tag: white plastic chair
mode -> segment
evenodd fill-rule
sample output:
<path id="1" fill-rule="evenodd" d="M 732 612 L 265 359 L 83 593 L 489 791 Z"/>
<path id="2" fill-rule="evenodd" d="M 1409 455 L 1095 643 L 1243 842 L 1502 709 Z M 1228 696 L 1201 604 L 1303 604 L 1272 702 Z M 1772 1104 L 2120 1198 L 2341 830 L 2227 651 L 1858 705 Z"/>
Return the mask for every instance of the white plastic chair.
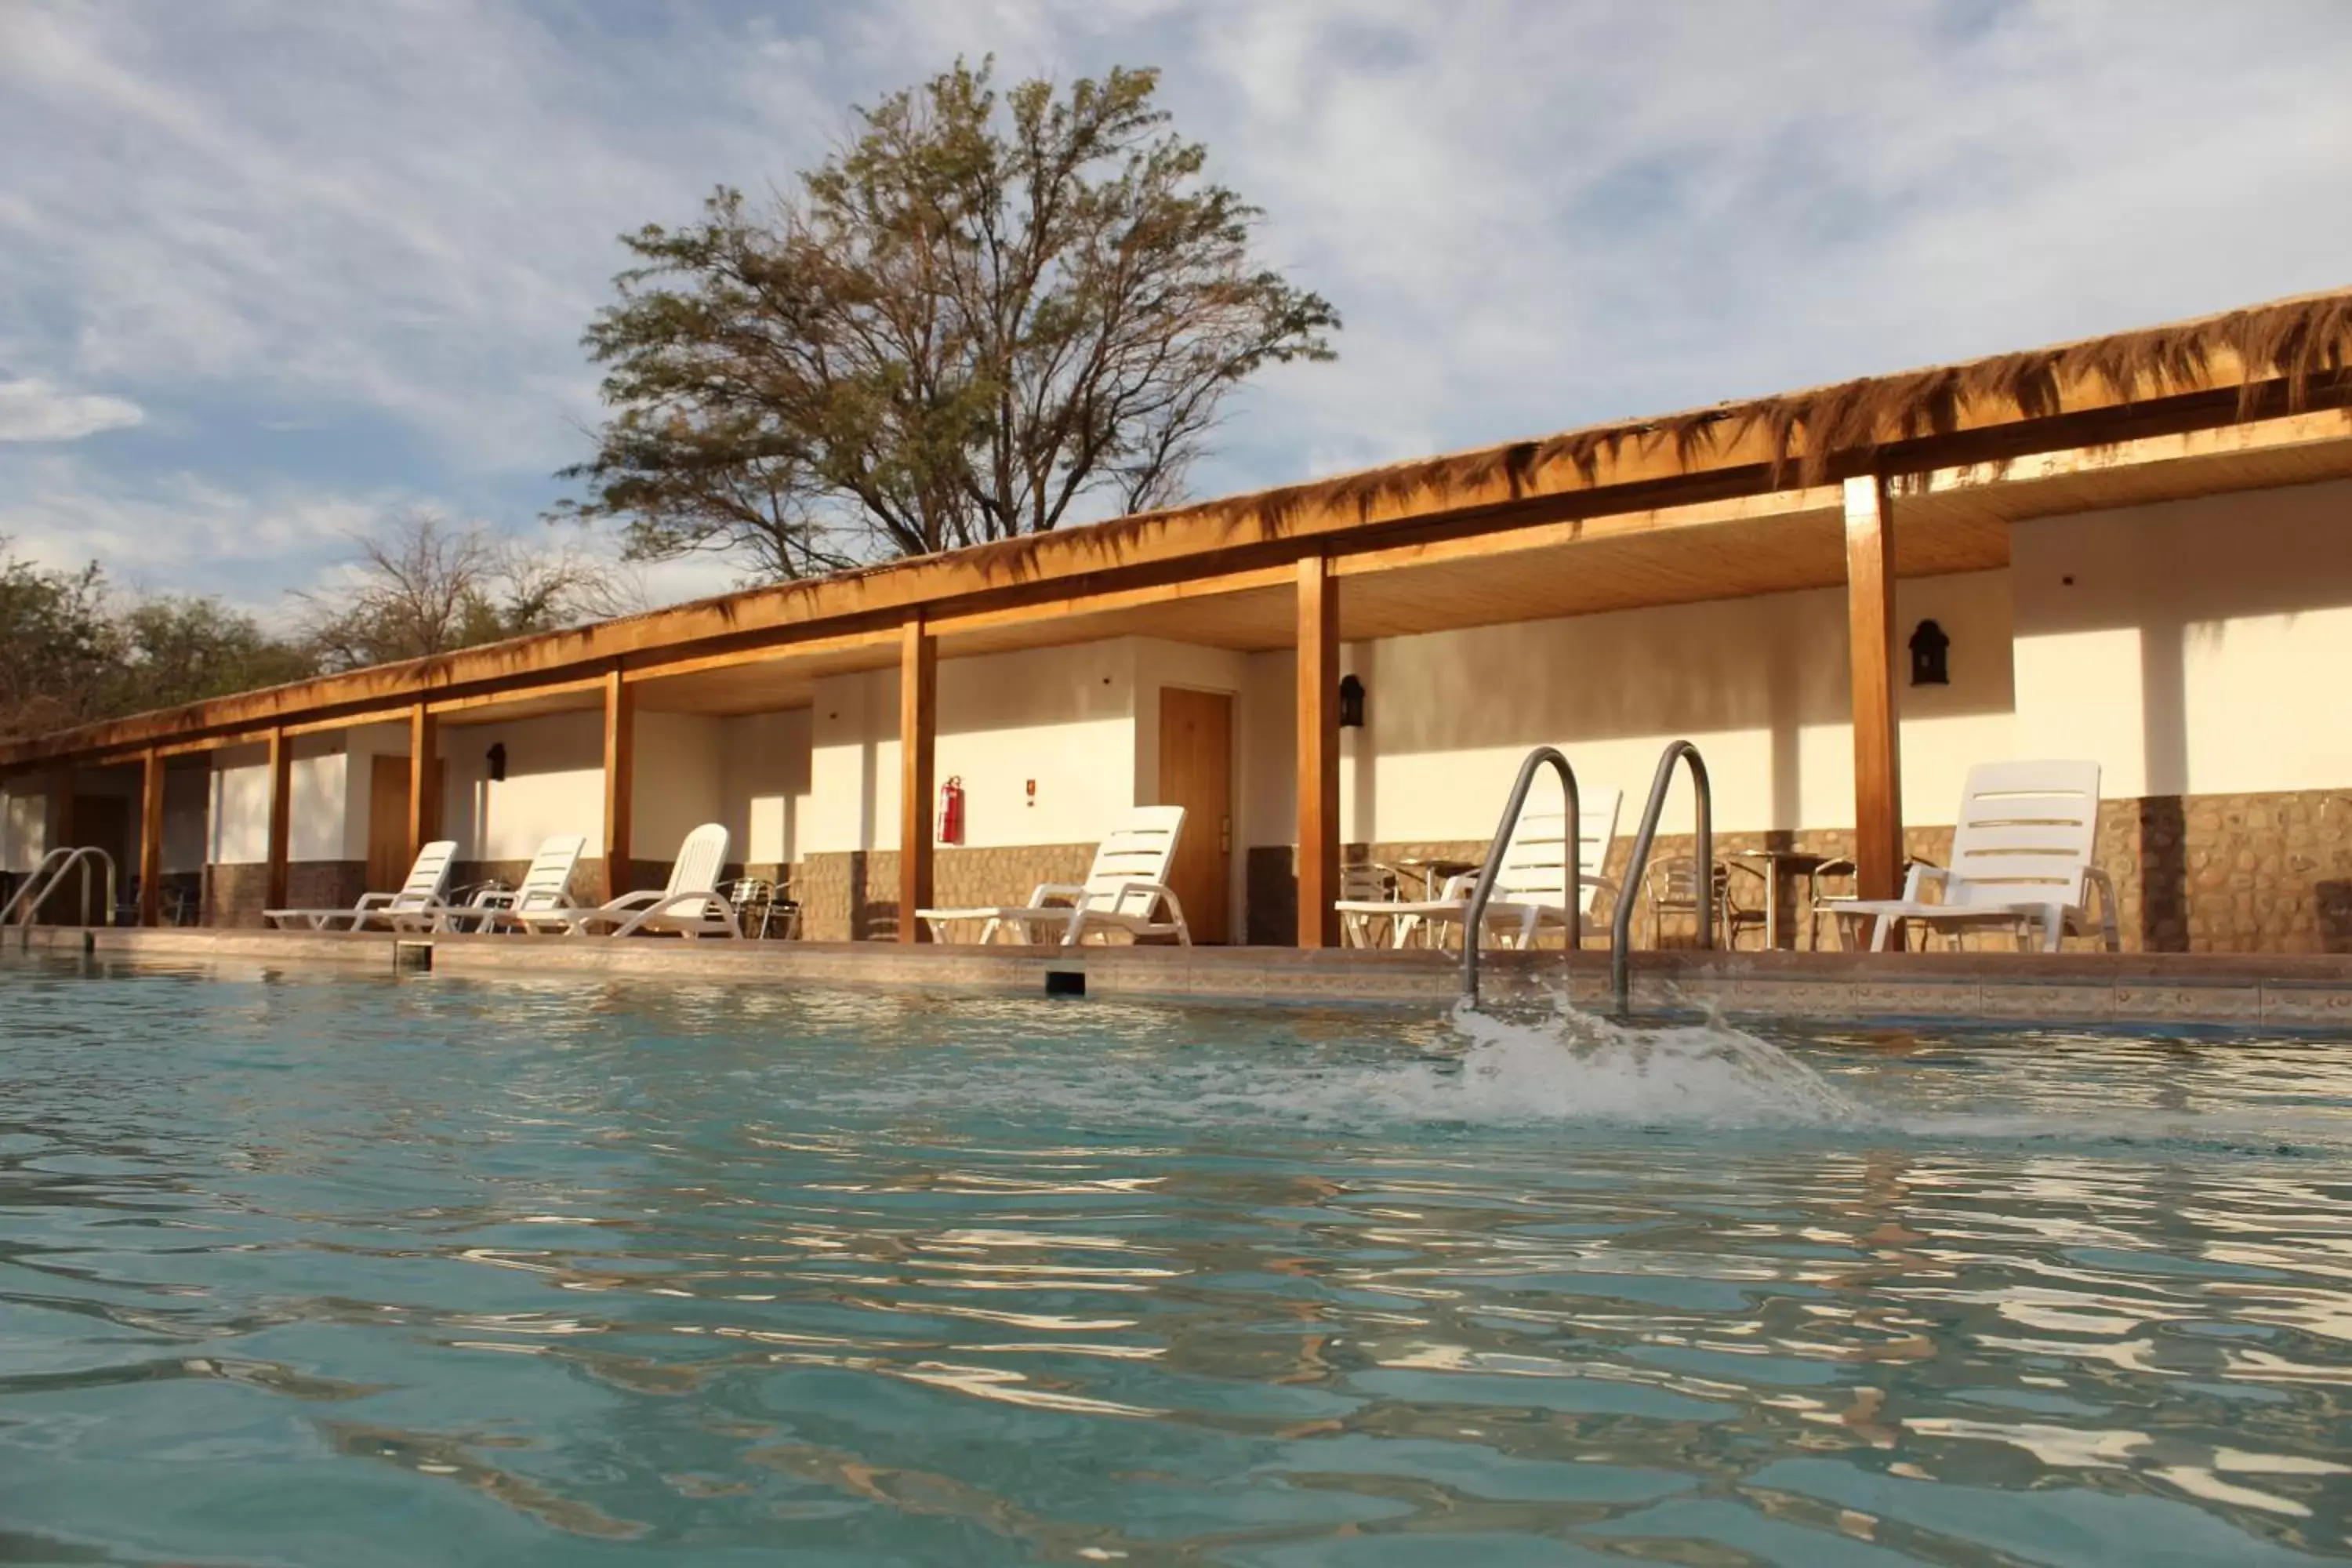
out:
<path id="1" fill-rule="evenodd" d="M 1914 921 L 1946 931 L 1955 944 L 1969 929 L 2011 929 L 2023 951 L 2038 927 L 2042 951 L 2056 952 L 2064 935 L 2090 933 L 2089 893 L 2097 893 L 2097 931 L 2107 952 L 2120 949 L 2112 881 L 2094 862 L 2100 797 L 2100 769 L 2095 762 L 2021 761 L 1978 765 L 1969 773 L 1949 868 L 1915 862 L 1900 899 L 1837 900 L 1832 908 L 1849 931 L 1861 919 L 1872 920 L 1871 951 L 1885 951 L 1895 921 Z"/>
<path id="2" fill-rule="evenodd" d="M 582 835 L 564 835 L 543 839 L 518 889 L 488 894 L 478 900 L 478 907 L 485 911 L 479 918 L 480 929 L 531 931 L 544 924 L 555 930 L 565 929 L 570 916 L 577 911 L 570 894 L 570 885 L 587 842 Z"/>
<path id="3" fill-rule="evenodd" d="M 350 931 L 363 930 L 379 921 L 390 927 L 407 918 L 420 916 L 429 921 L 448 907 L 445 896 L 455 861 L 457 844 L 449 840 L 436 840 L 425 845 L 398 892 L 367 892 L 352 908 L 327 910 L 286 909 L 264 910 L 265 919 L 283 928 L 301 921 L 316 931 L 336 929 L 335 921 L 348 921 Z"/>
<path id="4" fill-rule="evenodd" d="M 706 824 L 691 831 L 683 842 L 663 890 L 630 892 L 593 909 L 557 913 L 567 931 L 576 935 L 593 935 L 598 925 L 613 927 L 609 935 L 619 938 L 642 931 L 695 937 L 718 934 L 740 939 L 742 932 L 734 910 L 718 889 L 730 842 L 728 829 L 720 824 Z"/>
<path id="5" fill-rule="evenodd" d="M 918 910 L 916 916 L 929 924 L 934 941 L 946 942 L 949 921 L 984 921 L 979 939 L 984 944 L 1011 930 L 1016 941 L 1076 945 L 1088 935 L 1121 931 L 1136 938 L 1173 934 L 1183 946 L 1192 942 L 1179 899 L 1165 880 L 1185 821 L 1182 806 L 1161 805 L 1134 808 L 1121 826 L 1101 841 L 1084 884 L 1038 886 L 1026 905 Z"/>
<path id="6" fill-rule="evenodd" d="M 1568 926 L 1565 806 L 1550 811 L 1524 810 L 1507 844 L 1484 919 L 1488 928 L 1505 946 L 1531 947 L 1544 925 Z M 1370 921 L 1382 917 L 1391 921 L 1391 943 L 1405 947 L 1418 925 L 1426 923 L 1437 930 L 1465 922 L 1477 878 L 1474 872 L 1448 879 L 1436 900 L 1397 902 L 1342 899 L 1336 905 L 1349 935 L 1357 945 L 1369 945 Z M 1580 917 L 1590 917 L 1598 893 L 1619 894 L 1603 875 L 1622 804 L 1622 791 L 1607 789 L 1589 791 L 1580 799 L 1578 907 Z"/>

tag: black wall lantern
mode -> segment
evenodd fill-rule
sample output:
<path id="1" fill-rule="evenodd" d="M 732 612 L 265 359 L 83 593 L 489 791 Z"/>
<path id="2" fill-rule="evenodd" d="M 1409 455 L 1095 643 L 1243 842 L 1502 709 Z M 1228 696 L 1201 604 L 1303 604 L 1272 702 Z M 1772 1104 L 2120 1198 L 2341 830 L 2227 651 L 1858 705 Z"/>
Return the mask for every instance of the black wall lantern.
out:
<path id="1" fill-rule="evenodd" d="M 1341 679 L 1339 689 L 1339 723 L 1341 728 L 1363 727 L 1365 723 L 1365 688 L 1357 675 L 1349 674 Z"/>
<path id="2" fill-rule="evenodd" d="M 496 782 L 503 782 L 507 775 L 507 750 L 501 742 L 488 748 L 486 758 L 490 780 Z"/>
<path id="3" fill-rule="evenodd" d="M 1947 658 L 1950 639 L 1935 619 L 1926 619 L 1919 623 L 1909 640 L 1911 658 L 1911 685 L 1916 686 L 1949 685 Z"/>

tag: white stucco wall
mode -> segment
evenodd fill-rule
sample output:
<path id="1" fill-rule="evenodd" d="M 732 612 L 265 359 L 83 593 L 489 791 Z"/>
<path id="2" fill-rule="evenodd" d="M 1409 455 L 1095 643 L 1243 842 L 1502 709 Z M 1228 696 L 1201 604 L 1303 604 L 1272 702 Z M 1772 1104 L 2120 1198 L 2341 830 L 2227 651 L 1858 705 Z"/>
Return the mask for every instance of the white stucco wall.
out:
<path id="1" fill-rule="evenodd" d="M 1137 639 L 1118 640 L 940 662 L 936 779 L 960 778 L 966 792 L 966 846 L 992 847 L 1093 841 L 1135 803 Z M 811 797 L 802 853 L 896 849 L 899 807 L 898 684 L 895 669 L 820 680 L 812 714 Z"/>
<path id="2" fill-rule="evenodd" d="M 711 716 L 639 710 L 635 722 L 635 762 L 631 836 L 633 858 L 664 862 L 674 858 L 686 835 L 703 823 L 727 820 L 723 721 Z M 730 861 L 743 860 L 742 839 L 730 831 Z"/>
<path id="3" fill-rule="evenodd" d="M 736 858 L 749 865 L 789 864 L 797 858 L 796 843 L 810 806 L 811 710 L 802 709 L 738 717 L 719 721 L 719 739 L 723 765 L 721 820 L 729 826 Z"/>
<path id="4" fill-rule="evenodd" d="M 2092 756 L 2100 762 L 2107 797 L 2336 788 L 2352 779 L 2352 484 L 2332 483 L 2201 498 L 2155 506 L 2017 522 L 2011 530 L 2017 627 L 2018 741 L 2024 755 Z"/>
<path id="5" fill-rule="evenodd" d="M 0 791 L 0 871 L 23 872 L 32 868 L 49 847 L 49 801 L 47 793 L 30 788 L 31 781 L 21 781 L 14 790 Z"/>
<path id="6" fill-rule="evenodd" d="M 1367 687 L 1367 725 L 1341 733 L 1341 833 L 1348 841 L 1456 840 L 1487 836 L 1522 757 L 1536 744 L 1559 744 L 1587 789 L 1619 788 L 1628 799 L 1620 830 L 1631 831 L 1664 745 L 1678 736 L 1696 742 L 1709 766 L 1717 827 L 1727 831 L 1838 827 L 1853 823 L 1853 761 L 1844 593 L 1834 589 L 1489 626 L 1348 645 L 1340 663 Z M 1905 640 L 1921 618 L 1935 618 L 1951 639 L 1949 687 L 1900 688 L 1906 822 L 1949 823 L 1966 768 L 1975 760 L 2012 754 L 2014 722 L 2008 574 L 1991 572 L 1902 582 L 1897 590 L 1898 627 Z M 1251 844 L 1283 845 L 1295 840 L 1293 659 L 1283 651 L 1250 659 L 1245 709 L 1244 830 Z M 1679 775 L 1664 820 L 1679 831 L 1692 819 L 1686 775 Z"/>
<path id="7" fill-rule="evenodd" d="M 347 853 L 344 818 L 349 777 L 342 735 L 297 737 L 291 743 L 289 857 L 297 862 L 364 858 L 364 819 L 362 823 L 360 852 Z M 268 860 L 270 783 L 267 747 L 256 744 L 216 752 L 211 780 L 209 859 L 219 864 L 263 864 Z"/>
<path id="8" fill-rule="evenodd" d="M 574 833 L 588 839 L 588 858 L 601 854 L 604 804 L 603 717 L 600 710 L 551 714 L 509 722 L 442 728 L 436 744 L 444 762 L 443 833 L 457 841 L 461 858 L 483 860 L 526 860 L 535 855 L 544 837 Z M 505 778 L 491 780 L 488 752 L 496 744 L 506 750 Z"/>

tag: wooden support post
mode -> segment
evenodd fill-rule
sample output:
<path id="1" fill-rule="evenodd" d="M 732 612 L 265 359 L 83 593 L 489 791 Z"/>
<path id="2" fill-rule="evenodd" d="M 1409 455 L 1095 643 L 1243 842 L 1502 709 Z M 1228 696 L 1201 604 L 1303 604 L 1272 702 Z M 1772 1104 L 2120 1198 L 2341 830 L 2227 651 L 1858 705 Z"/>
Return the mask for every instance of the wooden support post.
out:
<path id="1" fill-rule="evenodd" d="M 425 702 L 417 702 L 410 710 L 410 784 L 408 848 L 412 863 L 422 852 L 425 845 L 438 836 L 440 820 L 439 771 L 436 764 L 438 721 Z"/>
<path id="2" fill-rule="evenodd" d="M 935 858 L 933 812 L 937 719 L 937 643 L 919 612 L 903 623 L 900 660 L 900 722 L 901 782 L 898 938 L 903 944 L 927 941 L 929 933 L 915 911 L 933 905 Z"/>
<path id="3" fill-rule="evenodd" d="M 152 928 L 161 924 L 161 889 L 165 791 L 165 763 L 160 753 L 151 746 L 144 754 L 143 764 L 139 873 L 138 920 L 142 927 Z"/>
<path id="4" fill-rule="evenodd" d="M 1339 727 L 1338 723 L 1339 647 L 1339 585 L 1327 558 L 1318 555 L 1300 560 L 1297 577 L 1297 888 L 1296 940 L 1301 948 L 1334 947 L 1339 943 L 1339 923 L 1334 901 L 1339 897 Z"/>
<path id="5" fill-rule="evenodd" d="M 604 808 L 603 858 L 605 869 L 605 896 L 610 900 L 631 891 L 629 864 L 633 851 L 632 825 L 634 804 L 635 744 L 634 737 L 635 689 L 624 679 L 617 666 L 606 675 L 604 687 Z"/>
<path id="6" fill-rule="evenodd" d="M 289 904 L 289 868 L 290 840 L 291 744 L 284 727 L 272 729 L 268 740 L 269 803 L 266 855 L 265 908 L 282 909 Z"/>
<path id="7" fill-rule="evenodd" d="M 1858 895 L 1871 900 L 1898 896 L 1904 859 L 1897 700 L 1895 681 L 1895 605 L 1894 519 L 1886 482 L 1882 475 L 1851 478 L 1843 482 L 1855 785 L 1855 860 Z"/>

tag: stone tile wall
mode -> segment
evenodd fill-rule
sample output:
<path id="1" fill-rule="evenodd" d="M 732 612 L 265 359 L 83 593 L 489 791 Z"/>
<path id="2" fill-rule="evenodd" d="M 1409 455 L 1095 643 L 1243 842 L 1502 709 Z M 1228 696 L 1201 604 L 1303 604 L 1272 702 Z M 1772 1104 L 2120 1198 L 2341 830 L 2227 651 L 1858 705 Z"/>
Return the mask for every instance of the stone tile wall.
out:
<path id="1" fill-rule="evenodd" d="M 2309 792 L 2116 800 L 2102 804 L 2097 859 L 2116 887 L 2120 943 L 2126 952 L 2352 952 L 2352 791 Z M 1252 944 L 1287 945 L 1295 940 L 1296 859 L 1290 847 L 1259 847 L 1247 853 L 1247 928 Z M 1840 858 L 1853 854 L 1851 830 L 1717 834 L 1716 853 L 1769 846 Z M 1391 863 L 1405 858 L 1484 858 L 1485 840 L 1349 845 L 1346 858 Z M 1689 918 L 1669 915 L 1661 942 L 1646 898 L 1638 900 L 1633 924 L 1634 946 L 1692 946 Z M 1807 929 L 1804 879 L 1790 875 L 1780 891 L 1782 943 L 1803 944 Z M 1941 865 L 1948 860 L 1953 829 L 1942 826 L 1908 829 L 1905 852 L 1913 858 Z M 1652 865 L 1694 853 L 1691 834 L 1660 835 L 1653 849 Z M 1612 847 L 1608 876 L 1621 885 L 1633 842 L 1630 824 Z M 1761 908 L 1759 879 L 1734 872 L 1734 897 L 1748 908 Z M 1597 946 L 1612 913 L 1606 895 L 1596 901 L 1588 943 Z M 1969 938 L 1971 947 L 2008 948 L 2005 935 Z"/>
<path id="2" fill-rule="evenodd" d="M 268 868 L 261 864 L 215 864 L 205 868 L 202 923 L 208 927 L 258 928 L 266 925 Z M 300 909 L 336 909 L 352 907 L 367 891 L 365 861 L 294 861 L 288 865 L 288 907 Z"/>
<path id="3" fill-rule="evenodd" d="M 898 854 L 895 851 L 812 854 L 800 863 L 798 879 L 803 907 L 803 936 L 810 941 L 894 941 L 898 931 Z M 934 894 L 940 907 L 1023 904 L 1039 884 L 1080 882 L 1091 865 L 1094 844 L 981 847 L 940 846 L 934 865 Z"/>

